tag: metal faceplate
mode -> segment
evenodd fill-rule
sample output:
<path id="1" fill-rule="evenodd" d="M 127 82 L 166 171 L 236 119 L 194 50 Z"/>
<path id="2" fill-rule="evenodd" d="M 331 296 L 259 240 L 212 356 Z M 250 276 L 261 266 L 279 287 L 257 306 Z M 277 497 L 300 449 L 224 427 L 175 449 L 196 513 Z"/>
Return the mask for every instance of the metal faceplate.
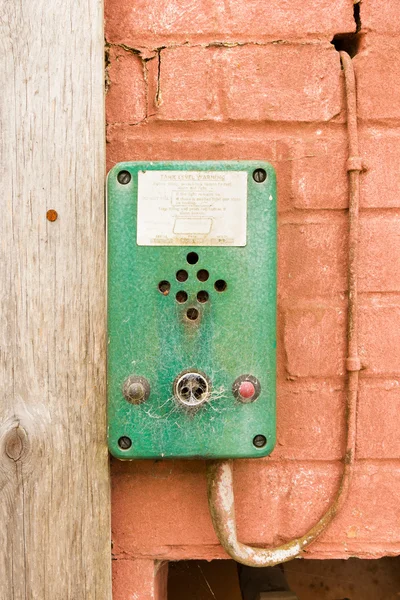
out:
<path id="1" fill-rule="evenodd" d="M 108 437 L 111 454 L 121 459 L 174 457 L 193 458 L 229 458 L 265 456 L 271 452 L 275 444 L 276 298 L 276 183 L 274 170 L 269 164 L 258 161 L 178 162 L 120 163 L 109 172 L 107 185 L 108 211 Z"/>

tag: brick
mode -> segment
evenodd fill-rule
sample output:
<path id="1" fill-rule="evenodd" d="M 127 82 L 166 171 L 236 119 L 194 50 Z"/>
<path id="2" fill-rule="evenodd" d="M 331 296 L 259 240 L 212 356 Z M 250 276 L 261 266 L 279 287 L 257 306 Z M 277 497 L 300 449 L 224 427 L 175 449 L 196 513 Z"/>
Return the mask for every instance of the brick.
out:
<path id="1" fill-rule="evenodd" d="M 233 34 L 237 35 L 241 32 L 260 36 L 265 35 L 266 29 L 270 35 L 288 38 L 304 36 L 308 38 L 315 36 L 331 39 L 331 34 L 339 31 L 353 31 L 355 27 L 353 17 L 353 6 L 349 0 L 339 0 L 333 4 L 327 0 L 283 0 L 278 3 L 265 3 L 260 0 L 251 2 L 244 0 L 232 0 L 230 9 L 231 18 L 228 22 L 229 27 Z M 220 0 L 220 5 L 227 4 Z"/>
<path id="2" fill-rule="evenodd" d="M 329 507 L 335 498 L 343 468 L 340 463 L 325 462 L 315 463 L 300 461 L 274 462 L 260 461 L 252 464 L 237 460 L 235 471 L 235 491 L 237 508 L 238 536 L 243 542 L 269 546 L 276 545 L 304 534 L 313 526 Z M 356 464 L 349 496 L 345 506 L 326 531 L 305 553 L 310 557 L 342 557 L 355 556 L 366 553 L 372 558 L 375 552 L 379 554 L 392 546 L 392 552 L 397 553 L 400 547 L 400 521 L 392 516 L 399 514 L 398 497 L 400 490 L 400 461 L 385 464 L 365 462 Z"/>
<path id="3" fill-rule="evenodd" d="M 400 382 L 396 379 L 391 380 L 379 381 L 362 380 L 360 386 L 358 409 L 357 434 L 357 458 L 389 459 L 400 458 Z"/>
<path id="4" fill-rule="evenodd" d="M 272 456 L 275 460 L 279 459 L 300 460 L 335 460 L 342 457 L 344 448 L 345 412 L 346 395 L 343 386 L 329 382 L 317 381 L 300 386 L 297 382 L 278 387 L 277 404 L 277 444 Z"/>
<path id="5" fill-rule="evenodd" d="M 121 1 L 109 0 L 106 4 L 106 35 L 108 40 L 133 46 L 161 46 L 169 43 L 218 40 L 237 41 L 256 41 L 268 39 L 308 38 L 316 37 L 330 40 L 336 32 L 354 32 L 353 8 L 352 0 L 337 0 L 333 3 L 328 0 L 281 0 L 280 2 L 266 3 L 261 0 L 230 0 L 229 4 L 222 0 L 217 0 L 211 3 L 207 0 L 200 0 L 188 2 L 184 0 L 125 0 Z"/>
<path id="6" fill-rule="evenodd" d="M 400 119 L 400 51 L 398 40 L 379 36 L 369 35 L 367 38 L 366 47 L 354 60 L 357 82 L 357 90 L 358 112 L 360 118 L 365 120 Z"/>
<path id="7" fill-rule="evenodd" d="M 305 307 L 294 308 L 286 311 L 284 325 L 284 344 L 286 355 L 286 369 L 288 377 L 310 377 L 314 376 L 323 377 L 344 375 L 344 362 L 346 346 L 346 332 L 345 328 L 346 320 L 346 312 L 344 307 L 334 307 L 326 306 L 321 303 L 311 303 Z"/>
<path id="8" fill-rule="evenodd" d="M 288 463 L 286 467 L 286 476 L 278 490 L 280 499 L 279 506 L 279 541 L 289 540 L 304 534 L 315 524 L 322 514 L 326 511 L 333 500 L 337 491 L 341 472 L 341 463 L 310 463 L 297 461 Z M 275 465 L 281 479 L 283 469 Z"/>
<path id="9" fill-rule="evenodd" d="M 359 336 L 359 348 L 363 366 L 368 374 L 385 375 L 400 374 L 400 346 L 399 341 L 400 321 L 400 303 L 395 299 L 390 299 L 385 302 L 385 298 L 379 298 L 372 297 L 369 301 L 365 300 L 365 305 L 360 307 L 359 312 L 360 329 Z"/>
<path id="10" fill-rule="evenodd" d="M 294 208 L 305 209 L 344 209 L 348 204 L 347 175 L 345 165 L 347 154 L 347 138 L 344 132 L 337 136 L 329 129 L 325 130 L 317 129 L 315 134 L 309 135 L 302 134 L 283 137 L 279 127 L 274 132 L 271 127 L 258 125 L 257 128 L 238 122 L 234 124 L 218 123 L 201 123 L 201 129 L 196 128 L 196 123 L 178 122 L 171 131 L 171 123 L 161 123 L 150 120 L 134 127 L 125 124 L 107 125 L 107 169 L 124 160 L 229 160 L 262 159 L 272 163 L 277 173 L 278 197 L 278 208 L 281 213 Z"/>
<path id="11" fill-rule="evenodd" d="M 326 218 L 320 219 L 303 217 L 300 223 L 286 222 L 280 222 L 279 226 L 278 249 L 278 264 L 279 268 L 278 289 L 280 298 L 291 298 L 295 296 L 327 296 L 347 290 L 347 274 L 346 269 L 347 247 L 347 222 L 341 217 L 335 219 L 333 214 Z"/>
<path id="12" fill-rule="evenodd" d="M 386 554 L 390 548 L 395 551 L 400 545 L 400 529 L 398 496 L 400 491 L 400 461 L 395 461 L 386 463 L 361 461 L 356 466 L 348 500 L 343 510 L 334 521 L 329 529 L 321 538 L 319 543 L 326 545 L 337 551 L 341 545 L 342 552 L 351 555 L 357 555 L 364 549 L 372 559 L 374 552 L 378 554 L 386 547 Z"/>
<path id="13" fill-rule="evenodd" d="M 360 219 L 359 267 L 359 289 L 363 292 L 400 292 L 400 221 L 398 215 L 384 215 L 370 216 Z"/>
<path id="14" fill-rule="evenodd" d="M 276 138 L 267 132 L 256 133 L 241 125 L 233 127 L 226 127 L 221 124 L 213 124 L 203 123 L 199 126 L 193 123 L 184 123 L 172 124 L 151 121 L 134 127 L 123 125 L 109 125 L 107 129 L 108 155 L 107 154 L 109 169 L 114 164 L 126 159 L 133 160 L 216 160 L 255 159 L 266 160 L 276 165 Z"/>
<path id="15" fill-rule="evenodd" d="M 186 2 L 182 0 L 127 0 L 119 1 L 109 0 L 105 5 L 106 35 L 108 41 L 116 43 L 124 43 L 132 47 L 145 46 L 159 47 L 171 42 L 184 42 L 206 35 L 212 35 L 218 28 L 217 11 L 209 6 L 206 6 L 207 0 Z"/>
<path id="16" fill-rule="evenodd" d="M 303 136 L 280 141 L 280 160 L 285 161 L 290 172 L 290 193 L 292 206 L 298 209 L 342 209 L 348 207 L 348 184 L 346 166 L 348 151 L 348 141 L 345 133 L 337 135 L 331 130 L 324 131 L 318 128 L 313 136 Z"/>
<path id="17" fill-rule="evenodd" d="M 209 119 L 219 120 L 223 118 L 253 121 L 267 120 L 272 121 L 328 121 L 341 112 L 341 75 L 339 57 L 332 45 L 269 44 L 265 46 L 248 45 L 231 48 L 201 48 L 181 47 L 162 51 L 160 85 L 163 103 L 158 113 L 159 119 L 172 120 L 188 120 L 195 121 Z"/>
<path id="18" fill-rule="evenodd" d="M 398 167 L 400 151 L 400 136 L 398 130 L 390 131 L 386 130 L 380 130 L 375 127 L 373 129 L 363 132 L 361 138 L 362 157 L 367 169 L 361 176 L 362 189 L 361 200 L 362 207 L 393 207 L 400 208 L 400 170 Z"/>
<path id="19" fill-rule="evenodd" d="M 134 556 L 152 553 L 152 549 L 159 549 L 158 556 L 168 557 L 168 546 L 208 545 L 217 543 L 208 512 L 206 494 L 205 466 L 203 461 L 188 461 L 187 464 L 178 461 L 144 462 L 135 462 L 134 470 L 128 463 L 121 464 L 114 461 L 113 466 L 112 491 L 112 534 L 114 553 L 117 558 L 122 558 L 126 552 Z"/>
<path id="20" fill-rule="evenodd" d="M 109 53 L 109 57 L 110 63 L 108 69 L 109 86 L 106 99 L 106 118 L 108 123 L 122 122 L 129 123 L 135 123 L 140 121 L 146 117 L 146 86 L 143 69 L 143 63 L 139 56 L 119 48 L 111 47 Z"/>
<path id="21" fill-rule="evenodd" d="M 400 33 L 400 6 L 397 0 L 375 0 L 368 2 L 363 2 L 361 6 L 361 17 L 363 29 L 387 35 L 396 34 Z"/>
<path id="22" fill-rule="evenodd" d="M 329 121 L 341 111 L 341 74 L 339 57 L 332 45 L 319 45 L 273 44 L 263 47 L 244 46 L 227 50 L 222 53 L 225 103 L 227 118 L 238 119 L 284 121 Z"/>
<path id="23" fill-rule="evenodd" d="M 276 462 L 258 461 L 255 466 L 238 460 L 235 464 L 235 491 L 238 538 L 245 543 L 263 545 L 271 547 L 305 532 L 327 506 L 336 489 L 339 471 L 338 465 L 330 463 L 306 463 L 299 461 Z"/>
<path id="24" fill-rule="evenodd" d="M 169 120 L 192 121 L 221 118 L 221 109 L 219 105 L 219 91 L 220 87 L 219 66 L 216 56 L 218 52 L 215 48 L 179 47 L 162 51 L 161 55 L 160 86 L 162 103 L 158 113 L 159 118 Z"/>
<path id="25" fill-rule="evenodd" d="M 150 559 L 131 559 L 125 558 L 113 561 L 113 600 L 167 600 L 167 586 L 168 564 Z"/>
<path id="26" fill-rule="evenodd" d="M 221 558 L 225 556 L 218 544 L 210 522 L 207 505 L 204 463 L 191 460 L 186 466 L 182 461 L 136 462 L 120 465 L 113 462 L 113 539 L 117 565 L 128 561 L 118 560 L 130 554 L 165 557 L 171 560 L 201 558 Z M 280 460 L 260 459 L 256 461 L 239 460 L 234 463 L 234 482 L 239 539 L 244 542 L 270 546 L 303 534 L 318 520 L 334 499 L 342 471 L 342 464 L 338 462 Z M 357 464 L 347 504 L 327 531 L 307 552 L 307 556 L 323 558 L 331 557 L 366 556 L 373 557 L 383 553 L 400 554 L 400 520 L 394 517 L 399 514 L 398 499 L 400 492 L 400 461 L 378 463 L 363 461 Z M 188 479 L 192 482 L 192 486 L 187 486 Z"/>

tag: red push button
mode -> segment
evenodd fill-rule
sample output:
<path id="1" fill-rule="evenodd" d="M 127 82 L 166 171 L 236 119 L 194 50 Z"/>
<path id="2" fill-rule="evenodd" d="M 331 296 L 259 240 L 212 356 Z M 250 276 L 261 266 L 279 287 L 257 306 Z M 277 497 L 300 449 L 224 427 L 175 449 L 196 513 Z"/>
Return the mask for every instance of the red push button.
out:
<path id="1" fill-rule="evenodd" d="M 253 397 L 255 393 L 255 386 L 249 381 L 243 381 L 240 385 L 238 390 L 239 394 L 242 398 L 249 399 Z"/>

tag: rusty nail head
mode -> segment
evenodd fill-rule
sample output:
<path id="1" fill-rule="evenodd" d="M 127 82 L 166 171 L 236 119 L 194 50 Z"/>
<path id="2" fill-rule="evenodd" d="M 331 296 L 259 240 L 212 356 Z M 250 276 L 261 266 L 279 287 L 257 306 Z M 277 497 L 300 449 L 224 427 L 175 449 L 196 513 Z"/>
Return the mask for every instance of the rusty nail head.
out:
<path id="1" fill-rule="evenodd" d="M 53 222 L 57 220 L 58 214 L 56 210 L 52 209 L 51 209 L 47 211 L 46 216 L 47 220 L 48 220 L 51 222 Z"/>

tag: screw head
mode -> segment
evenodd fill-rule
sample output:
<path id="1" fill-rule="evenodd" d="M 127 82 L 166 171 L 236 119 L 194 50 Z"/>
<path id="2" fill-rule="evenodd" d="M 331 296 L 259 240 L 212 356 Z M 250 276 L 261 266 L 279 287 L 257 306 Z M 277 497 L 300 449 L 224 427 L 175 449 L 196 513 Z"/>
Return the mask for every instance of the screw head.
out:
<path id="1" fill-rule="evenodd" d="M 253 445 L 258 448 L 261 448 L 265 446 L 267 442 L 267 440 L 265 436 L 260 434 L 258 435 L 256 435 L 253 439 Z"/>
<path id="2" fill-rule="evenodd" d="M 265 169 L 259 168 L 257 168 L 253 173 L 253 177 L 254 181 L 258 183 L 262 183 L 266 180 L 267 176 Z"/>
<path id="3" fill-rule="evenodd" d="M 127 436 L 123 436 L 119 438 L 118 443 L 119 447 L 124 450 L 125 450 L 129 449 L 132 445 L 132 443 L 131 439 Z"/>
<path id="4" fill-rule="evenodd" d="M 131 180 L 131 175 L 128 171 L 124 170 L 123 170 L 119 172 L 117 176 L 117 179 L 119 183 L 124 185 L 128 184 Z"/>
<path id="5" fill-rule="evenodd" d="M 144 388 L 142 384 L 138 382 L 130 384 L 128 394 L 131 401 L 139 402 L 142 401 L 144 396 L 145 392 Z"/>

